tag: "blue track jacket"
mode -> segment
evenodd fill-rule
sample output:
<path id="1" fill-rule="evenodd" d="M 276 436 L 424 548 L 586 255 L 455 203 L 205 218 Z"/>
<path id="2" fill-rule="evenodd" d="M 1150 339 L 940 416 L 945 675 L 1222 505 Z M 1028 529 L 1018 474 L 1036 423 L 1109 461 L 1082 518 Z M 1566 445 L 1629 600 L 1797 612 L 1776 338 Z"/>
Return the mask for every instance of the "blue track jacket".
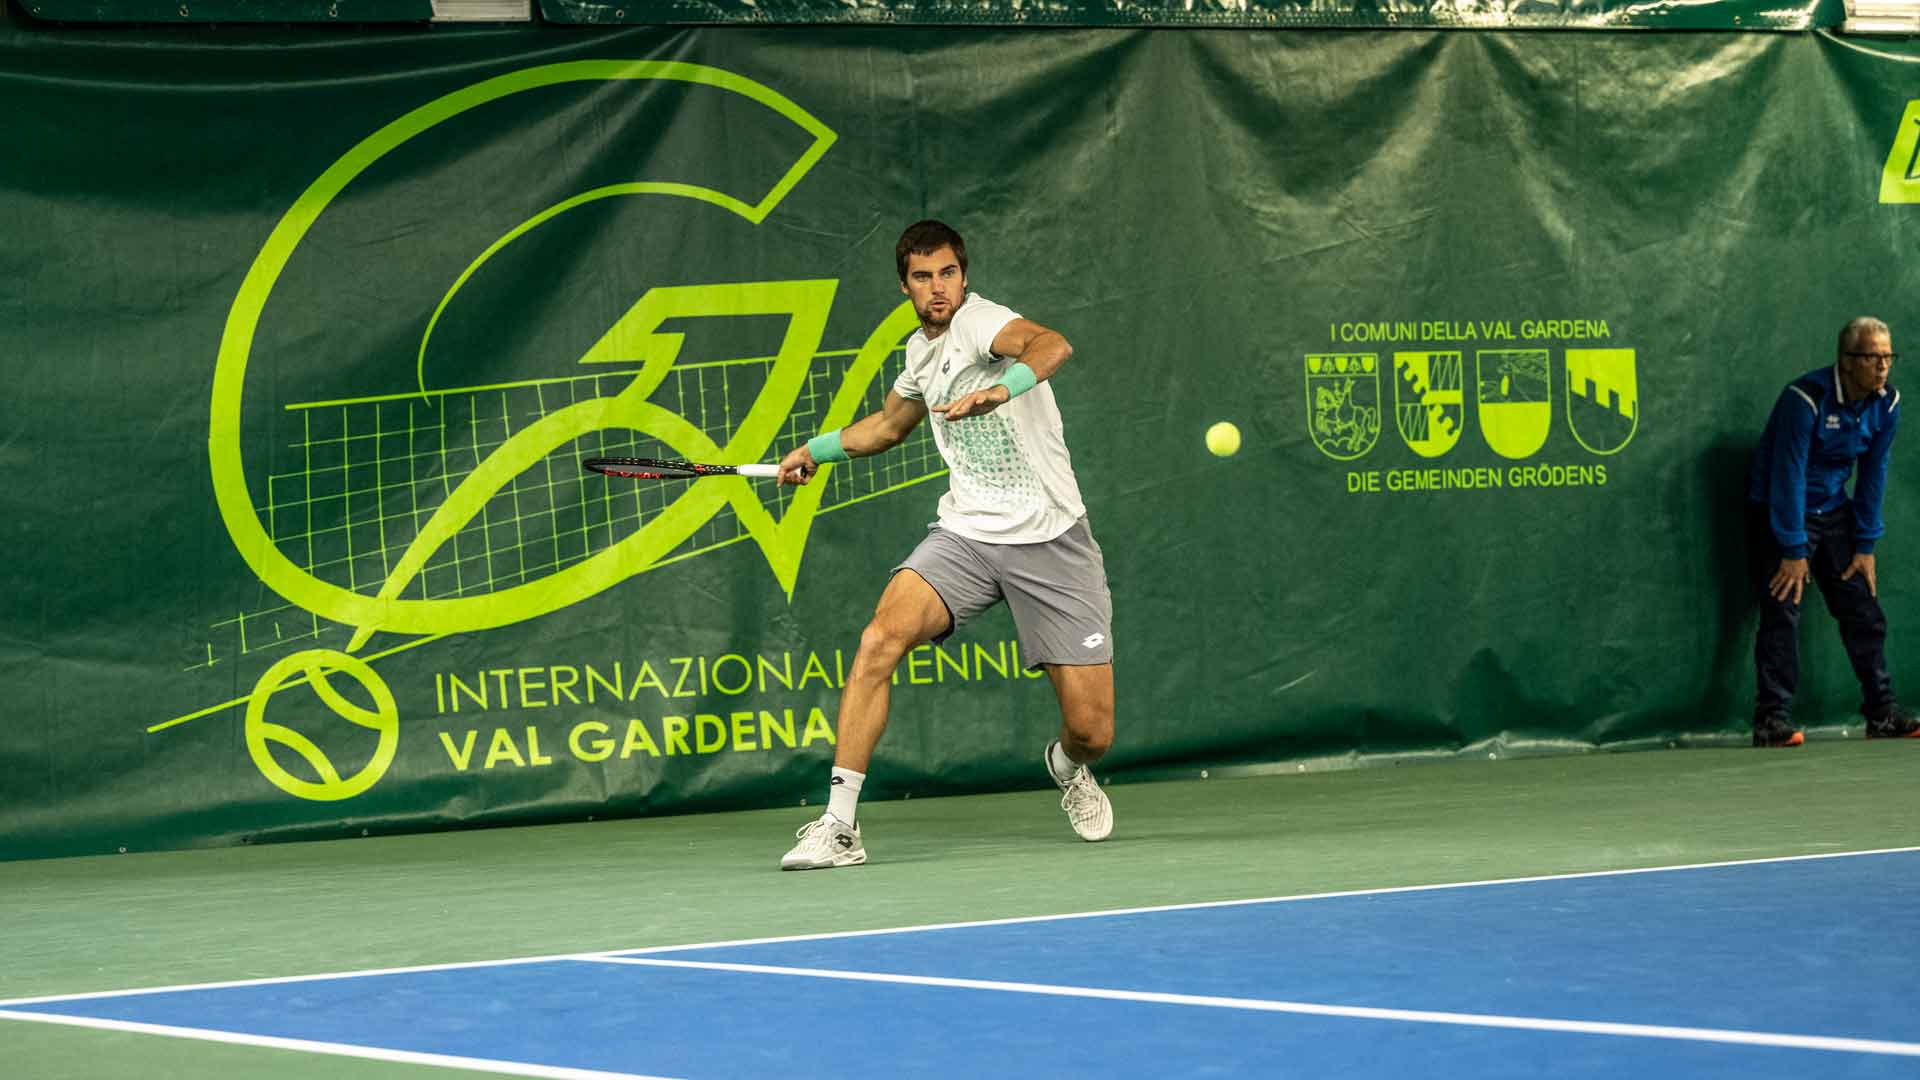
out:
<path id="1" fill-rule="evenodd" d="M 1850 501 L 1845 487 L 1857 461 L 1860 472 L 1851 501 L 1855 530 L 1855 552 L 1870 553 L 1885 530 L 1881 510 L 1891 446 L 1896 430 L 1900 394 L 1889 385 L 1865 400 L 1848 401 L 1836 367 L 1826 367 L 1805 374 L 1788 385 L 1778 399 L 1756 451 L 1750 474 L 1749 499 L 1768 506 L 1771 531 L 1786 558 L 1806 558 L 1809 554 L 1805 515 L 1833 511 Z"/>

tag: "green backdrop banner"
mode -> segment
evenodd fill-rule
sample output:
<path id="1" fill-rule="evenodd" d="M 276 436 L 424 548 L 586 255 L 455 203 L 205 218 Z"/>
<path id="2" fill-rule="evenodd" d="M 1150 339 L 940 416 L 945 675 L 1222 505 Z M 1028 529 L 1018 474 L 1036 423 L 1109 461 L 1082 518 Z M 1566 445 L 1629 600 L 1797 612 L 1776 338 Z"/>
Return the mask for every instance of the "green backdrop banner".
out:
<path id="1" fill-rule="evenodd" d="M 557 24 L 608 25 L 771 24 L 1071 27 L 1352 28 L 1469 28 L 1801 30 L 1839 26 L 1848 19 L 1844 0 L 1710 0 L 1683 3 L 1672 0 L 1534 0 L 1525 4 L 1461 3 L 1456 0 L 1312 0 L 920 0 L 540 0 L 524 13 Z M 35 18 L 78 23 L 280 23 L 428 22 L 434 14 L 429 0 L 83 0 L 17 0 Z"/>
<path id="2" fill-rule="evenodd" d="M 1711 0 L 1698 4 L 1667 0 L 1535 0 L 1525 3 L 1463 3 L 1451 0 L 1113 0 L 540 0 L 538 7 L 549 22 L 589 24 L 803 24 L 1099 27 L 1311 28 L 1316 27 L 1621 29 L 1625 28 L 1791 30 L 1840 26 L 1847 18 L 1844 0 L 1796 0 L 1792 4 L 1759 0 Z"/>
<path id="3" fill-rule="evenodd" d="M 205 23 L 302 22 L 344 24 L 360 23 L 427 22 L 433 17 L 432 0 L 186 0 L 17 0 L 28 14 L 40 19 L 80 23 Z"/>
<path id="4" fill-rule="evenodd" d="M 1739 580 L 1745 456 L 1785 380 L 1829 360 L 1839 324 L 1868 311 L 1911 333 L 1920 199 L 1920 87 L 1911 58 L 1811 35 L 1362 33 L 517 30 L 323 36 L 254 30 L 65 33 L 10 23 L 0 39 L 0 350 L 13 386 L 5 398 L 0 838 L 11 857 L 802 802 L 822 791 L 839 685 L 887 572 L 922 536 L 946 477 L 924 431 L 890 455 L 841 466 L 799 491 L 732 477 L 679 487 L 606 482 L 577 463 L 601 452 L 760 461 L 878 406 L 910 329 L 890 255 L 904 223 L 938 214 L 968 235 L 975 289 L 1067 334 L 1077 351 L 1055 386 L 1115 597 L 1120 739 L 1102 771 L 1124 780 L 1218 767 L 1306 769 L 1378 755 L 1483 754 L 1739 737 L 1750 703 L 1751 605 Z M 1046 679 L 1025 671 L 1012 622 L 1001 611 L 904 663 L 870 791 L 895 798 L 1035 785 L 1056 712 Z M 1902 685 L 1917 586 L 1907 538 L 1920 522 L 1907 450 L 1896 446 L 1881 574 Z M 1841 723 L 1857 701 L 1830 630 L 1808 633 L 1805 719 Z M 1209 456 L 1202 433 L 1226 419 L 1246 435 L 1237 456 Z"/>

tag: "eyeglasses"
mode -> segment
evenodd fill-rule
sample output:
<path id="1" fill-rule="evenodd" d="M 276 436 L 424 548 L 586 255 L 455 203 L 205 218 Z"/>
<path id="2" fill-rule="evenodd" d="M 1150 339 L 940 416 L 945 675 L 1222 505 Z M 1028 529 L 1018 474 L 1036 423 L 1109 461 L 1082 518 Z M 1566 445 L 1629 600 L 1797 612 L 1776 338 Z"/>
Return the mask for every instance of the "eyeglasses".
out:
<path id="1" fill-rule="evenodd" d="M 1876 353 L 1848 351 L 1843 354 L 1849 357 L 1863 359 L 1875 363 L 1883 363 L 1890 366 L 1898 360 L 1900 353 Z"/>

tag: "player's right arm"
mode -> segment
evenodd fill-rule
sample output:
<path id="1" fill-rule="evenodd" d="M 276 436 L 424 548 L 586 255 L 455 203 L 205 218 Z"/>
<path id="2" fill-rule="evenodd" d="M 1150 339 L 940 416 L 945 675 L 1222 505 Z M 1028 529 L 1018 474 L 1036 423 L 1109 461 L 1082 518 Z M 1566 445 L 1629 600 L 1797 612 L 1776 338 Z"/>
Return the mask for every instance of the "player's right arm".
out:
<path id="1" fill-rule="evenodd" d="M 805 484 L 821 465 L 814 452 L 816 445 L 837 445 L 847 457 L 861 457 L 881 453 L 903 442 L 929 413 L 923 401 L 906 398 L 891 388 L 881 409 L 836 432 L 826 433 L 790 452 L 781 460 L 778 481 L 783 484 Z"/>

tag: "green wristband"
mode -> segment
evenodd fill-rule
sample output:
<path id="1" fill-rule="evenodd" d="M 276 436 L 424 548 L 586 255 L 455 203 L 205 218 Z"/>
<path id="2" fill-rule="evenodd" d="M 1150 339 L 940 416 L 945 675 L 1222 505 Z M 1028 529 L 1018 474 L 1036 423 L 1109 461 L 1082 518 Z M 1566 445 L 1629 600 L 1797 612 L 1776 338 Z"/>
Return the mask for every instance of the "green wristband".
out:
<path id="1" fill-rule="evenodd" d="M 1039 380 L 1029 366 L 1019 361 L 1015 361 L 1006 370 L 1002 376 L 994 385 L 1003 386 L 1009 390 L 1009 401 L 1030 390 L 1037 385 Z"/>
<path id="2" fill-rule="evenodd" d="M 842 445 L 840 430 L 836 429 L 811 438 L 806 445 L 816 465 L 850 461 L 850 457 Z"/>

